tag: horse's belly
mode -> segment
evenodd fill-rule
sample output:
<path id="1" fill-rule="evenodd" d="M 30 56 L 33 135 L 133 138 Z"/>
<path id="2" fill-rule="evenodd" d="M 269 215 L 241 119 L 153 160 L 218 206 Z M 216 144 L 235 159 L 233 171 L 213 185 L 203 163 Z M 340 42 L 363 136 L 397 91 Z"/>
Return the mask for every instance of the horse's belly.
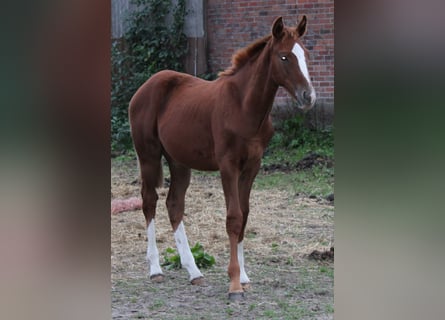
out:
<path id="1" fill-rule="evenodd" d="M 187 167 L 198 170 L 209 171 L 213 171 L 218 170 L 218 166 L 215 159 L 214 154 L 209 152 L 207 149 L 202 149 L 196 146 L 192 145 L 187 146 L 183 145 L 181 146 L 177 145 L 173 147 L 171 144 L 167 144 L 163 147 L 171 158 Z"/>
<path id="2" fill-rule="evenodd" d="M 212 119 L 215 108 L 215 101 L 207 82 L 191 80 L 183 83 L 181 87 L 176 87 L 174 92 L 171 93 L 168 101 L 160 110 L 158 117 L 158 133 L 162 144 L 167 153 L 176 161 L 186 166 L 197 170 L 214 171 L 218 170 L 218 166 L 215 155 L 212 127 Z"/>
<path id="3" fill-rule="evenodd" d="M 192 131 L 189 126 L 179 126 L 175 128 L 164 128 L 159 131 L 160 139 L 165 150 L 172 159 L 190 168 L 198 170 L 209 171 L 213 171 L 218 170 L 218 166 L 215 157 L 213 141 L 209 137 L 209 133 L 205 133 L 193 132 L 198 128 Z"/>

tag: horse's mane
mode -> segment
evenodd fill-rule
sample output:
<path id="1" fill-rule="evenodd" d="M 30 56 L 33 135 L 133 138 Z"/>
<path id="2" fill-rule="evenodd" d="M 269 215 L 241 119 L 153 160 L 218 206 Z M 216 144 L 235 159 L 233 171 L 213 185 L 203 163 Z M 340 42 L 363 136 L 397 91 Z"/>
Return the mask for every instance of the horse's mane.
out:
<path id="1" fill-rule="evenodd" d="M 271 35 L 268 35 L 252 43 L 246 47 L 237 51 L 232 58 L 232 65 L 227 70 L 223 71 L 218 74 L 220 76 L 226 76 L 235 74 L 239 69 L 245 65 L 250 58 L 254 56 L 265 47 L 268 42 L 271 38 Z"/>

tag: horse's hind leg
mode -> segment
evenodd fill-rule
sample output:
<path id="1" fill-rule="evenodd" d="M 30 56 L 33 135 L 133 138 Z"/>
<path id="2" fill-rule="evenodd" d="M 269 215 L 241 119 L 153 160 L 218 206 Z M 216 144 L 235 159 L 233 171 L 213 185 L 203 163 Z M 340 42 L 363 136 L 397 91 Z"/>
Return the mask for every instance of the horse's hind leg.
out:
<path id="1" fill-rule="evenodd" d="M 190 182 L 191 170 L 175 162 L 167 156 L 166 157 L 168 161 L 171 175 L 171 181 L 166 203 L 171 224 L 174 232 L 174 236 L 179 254 L 180 255 L 181 265 L 187 269 L 192 284 L 201 284 L 203 280 L 203 275 L 197 267 L 190 249 L 184 226 L 182 219 L 183 219 L 185 203 L 185 194 Z"/>
<path id="2" fill-rule="evenodd" d="M 162 176 L 161 155 L 159 146 L 158 148 L 158 152 L 143 155 L 138 153 L 141 173 L 142 185 L 141 193 L 143 202 L 142 206 L 144 215 L 146 220 L 147 230 L 147 237 L 148 241 L 146 258 L 150 269 L 150 279 L 155 282 L 161 282 L 164 278 L 163 273 L 159 261 L 159 252 L 156 244 L 155 225 L 156 204 L 158 199 L 156 189 L 159 185 L 159 181 Z"/>

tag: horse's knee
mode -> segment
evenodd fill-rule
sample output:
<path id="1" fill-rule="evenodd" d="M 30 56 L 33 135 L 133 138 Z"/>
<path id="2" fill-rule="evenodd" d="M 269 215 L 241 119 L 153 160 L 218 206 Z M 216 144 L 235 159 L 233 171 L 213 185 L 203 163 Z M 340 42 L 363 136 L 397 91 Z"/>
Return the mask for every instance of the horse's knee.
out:
<path id="1" fill-rule="evenodd" d="M 243 228 L 243 216 L 240 211 L 236 213 L 228 213 L 227 217 L 226 218 L 226 225 L 227 233 L 229 234 L 240 235 Z"/>

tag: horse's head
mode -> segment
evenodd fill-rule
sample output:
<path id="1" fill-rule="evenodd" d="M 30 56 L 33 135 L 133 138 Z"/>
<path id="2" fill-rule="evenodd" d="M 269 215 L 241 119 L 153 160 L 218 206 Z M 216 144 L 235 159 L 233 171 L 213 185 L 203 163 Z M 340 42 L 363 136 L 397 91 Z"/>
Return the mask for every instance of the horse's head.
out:
<path id="1" fill-rule="evenodd" d="M 304 15 L 296 28 L 289 28 L 284 26 L 282 17 L 277 18 L 274 22 L 272 28 L 272 34 L 273 40 L 271 61 L 272 67 L 272 76 L 275 82 L 286 89 L 292 97 L 296 100 L 299 107 L 305 110 L 310 109 L 314 105 L 316 98 L 315 91 L 312 85 L 308 71 L 307 65 L 308 51 L 302 44 L 301 39 L 306 32 L 306 27 L 307 19 Z"/>

